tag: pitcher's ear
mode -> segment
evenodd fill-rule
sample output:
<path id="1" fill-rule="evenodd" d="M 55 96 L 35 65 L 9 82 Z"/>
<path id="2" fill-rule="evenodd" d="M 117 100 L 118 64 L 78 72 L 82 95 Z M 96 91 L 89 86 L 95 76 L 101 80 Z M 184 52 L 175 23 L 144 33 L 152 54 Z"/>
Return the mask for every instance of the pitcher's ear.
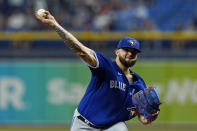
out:
<path id="1" fill-rule="evenodd" d="M 114 51 L 117 56 L 119 52 L 119 51 L 117 48 L 115 51 Z"/>

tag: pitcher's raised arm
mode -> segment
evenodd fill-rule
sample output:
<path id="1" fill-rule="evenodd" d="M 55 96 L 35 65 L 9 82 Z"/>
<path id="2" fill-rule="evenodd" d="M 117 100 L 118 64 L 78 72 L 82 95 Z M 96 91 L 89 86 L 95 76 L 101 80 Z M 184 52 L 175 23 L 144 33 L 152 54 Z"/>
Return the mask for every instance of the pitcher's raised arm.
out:
<path id="1" fill-rule="evenodd" d="M 46 24 L 53 28 L 64 41 L 67 46 L 76 54 L 86 62 L 90 65 L 94 67 L 98 64 L 97 63 L 96 56 L 94 55 L 94 51 L 89 48 L 85 46 L 80 42 L 69 32 L 60 25 L 50 13 L 49 11 L 46 11 L 42 9 L 37 11 L 36 11 L 35 15 L 37 19 L 39 19 L 41 22 Z"/>

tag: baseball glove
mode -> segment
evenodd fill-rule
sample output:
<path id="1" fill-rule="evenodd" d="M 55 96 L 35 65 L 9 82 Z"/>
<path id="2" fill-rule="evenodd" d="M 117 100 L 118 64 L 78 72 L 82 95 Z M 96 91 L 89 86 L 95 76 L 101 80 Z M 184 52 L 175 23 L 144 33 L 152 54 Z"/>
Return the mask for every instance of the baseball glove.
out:
<path id="1" fill-rule="evenodd" d="M 133 95 L 132 99 L 134 106 L 135 104 L 136 109 L 135 113 L 136 115 L 140 114 L 144 115 L 145 119 L 147 119 L 149 122 L 150 123 L 155 120 L 158 116 L 160 111 L 160 106 L 161 102 L 160 101 L 160 97 L 158 92 L 156 88 L 154 87 L 148 87 L 150 88 L 146 88 L 143 92 L 142 90 Z"/>

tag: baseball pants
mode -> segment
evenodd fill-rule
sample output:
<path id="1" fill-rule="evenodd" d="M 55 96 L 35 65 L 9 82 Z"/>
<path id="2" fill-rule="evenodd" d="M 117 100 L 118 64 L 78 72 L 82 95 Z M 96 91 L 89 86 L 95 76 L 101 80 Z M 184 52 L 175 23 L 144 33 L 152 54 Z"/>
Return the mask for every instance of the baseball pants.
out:
<path id="1" fill-rule="evenodd" d="M 73 117 L 72 122 L 70 129 L 70 131 L 128 131 L 128 128 L 127 128 L 125 123 L 123 122 L 121 122 L 117 123 L 110 127 L 106 129 L 100 129 L 94 128 L 90 126 L 86 123 L 78 118 L 79 114 L 80 115 L 76 109 Z"/>

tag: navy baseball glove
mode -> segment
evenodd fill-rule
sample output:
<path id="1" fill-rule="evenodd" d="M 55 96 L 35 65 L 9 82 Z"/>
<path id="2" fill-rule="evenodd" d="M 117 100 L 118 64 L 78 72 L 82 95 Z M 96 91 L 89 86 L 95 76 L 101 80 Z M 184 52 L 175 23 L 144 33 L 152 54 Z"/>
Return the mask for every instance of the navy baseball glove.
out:
<path id="1" fill-rule="evenodd" d="M 136 110 L 135 114 L 138 115 L 136 114 L 141 114 L 145 116 L 145 117 L 149 122 L 150 123 L 155 120 L 158 116 L 160 111 L 160 106 L 161 102 L 160 101 L 160 97 L 158 92 L 156 88 L 154 87 L 148 87 L 150 88 L 146 88 L 143 92 L 142 90 L 133 95 L 132 99 L 134 106 L 135 104 Z"/>

